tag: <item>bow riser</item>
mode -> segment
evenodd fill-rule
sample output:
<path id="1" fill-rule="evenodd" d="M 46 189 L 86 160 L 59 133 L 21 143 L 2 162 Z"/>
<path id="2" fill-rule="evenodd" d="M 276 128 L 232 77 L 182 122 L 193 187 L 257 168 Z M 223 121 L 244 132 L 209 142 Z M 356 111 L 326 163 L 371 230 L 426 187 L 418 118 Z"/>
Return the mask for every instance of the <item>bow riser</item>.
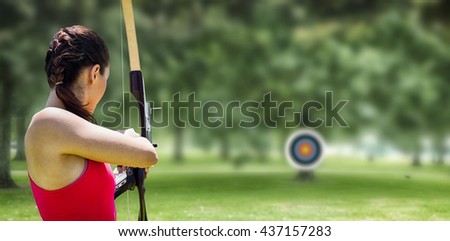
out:
<path id="1" fill-rule="evenodd" d="M 152 143 L 151 133 L 150 116 L 150 109 L 145 97 L 146 96 L 145 91 L 145 83 L 141 71 L 130 71 L 130 90 L 133 95 L 137 101 L 139 110 L 141 135 L 142 137 L 146 137 Z"/>

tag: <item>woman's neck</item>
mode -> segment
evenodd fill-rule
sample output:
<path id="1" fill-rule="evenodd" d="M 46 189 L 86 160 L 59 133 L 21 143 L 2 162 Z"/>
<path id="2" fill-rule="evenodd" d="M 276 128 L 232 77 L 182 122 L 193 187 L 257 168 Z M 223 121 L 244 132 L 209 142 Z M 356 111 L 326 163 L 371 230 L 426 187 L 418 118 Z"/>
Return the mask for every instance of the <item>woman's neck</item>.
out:
<path id="1" fill-rule="evenodd" d="M 50 92 L 49 96 L 46 103 L 46 107 L 55 107 L 65 109 L 65 107 L 62 101 L 58 98 L 56 93 L 55 88 L 52 88 Z"/>

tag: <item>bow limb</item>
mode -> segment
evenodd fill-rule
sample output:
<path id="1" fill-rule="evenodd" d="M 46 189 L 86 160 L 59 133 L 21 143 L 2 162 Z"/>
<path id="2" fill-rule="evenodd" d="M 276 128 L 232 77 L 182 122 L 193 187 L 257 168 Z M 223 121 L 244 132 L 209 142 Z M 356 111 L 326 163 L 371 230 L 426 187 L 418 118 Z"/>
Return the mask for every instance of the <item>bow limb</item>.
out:
<path id="1" fill-rule="evenodd" d="M 138 46 L 135 28 L 134 17 L 132 5 L 132 0 L 122 0 L 122 6 L 127 39 L 130 65 L 130 91 L 133 95 L 138 103 L 141 134 L 142 137 L 145 137 L 151 141 L 151 130 L 149 116 L 149 109 L 146 102 L 144 81 L 140 66 Z M 133 173 L 138 191 L 139 197 L 139 210 L 138 221 L 148 221 L 147 216 L 145 200 L 145 189 L 144 182 L 146 173 L 144 168 L 133 168 Z"/>

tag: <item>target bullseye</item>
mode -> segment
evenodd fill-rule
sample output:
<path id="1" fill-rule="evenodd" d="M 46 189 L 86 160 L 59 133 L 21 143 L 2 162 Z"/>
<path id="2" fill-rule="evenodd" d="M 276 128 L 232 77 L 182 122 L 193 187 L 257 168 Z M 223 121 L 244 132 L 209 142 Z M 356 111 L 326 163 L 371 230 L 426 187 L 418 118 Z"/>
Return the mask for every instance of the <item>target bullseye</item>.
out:
<path id="1" fill-rule="evenodd" d="M 311 153 L 311 148 L 312 148 L 310 144 L 306 143 L 302 143 L 299 148 L 299 150 L 296 150 L 301 154 L 299 155 L 305 156 L 309 156 Z"/>
<path id="2" fill-rule="evenodd" d="M 318 166 L 322 160 L 324 149 L 324 142 L 319 134 L 312 130 L 300 130 L 289 137 L 286 143 L 285 150 L 285 154 L 291 165 L 297 169 L 302 170 L 311 170 Z"/>

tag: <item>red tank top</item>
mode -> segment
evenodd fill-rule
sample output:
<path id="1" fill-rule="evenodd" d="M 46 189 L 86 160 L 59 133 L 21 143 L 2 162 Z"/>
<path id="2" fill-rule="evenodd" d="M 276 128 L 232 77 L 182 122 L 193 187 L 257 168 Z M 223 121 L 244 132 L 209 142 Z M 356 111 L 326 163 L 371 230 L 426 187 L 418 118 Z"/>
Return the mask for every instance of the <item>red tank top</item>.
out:
<path id="1" fill-rule="evenodd" d="M 95 161 L 87 160 L 85 169 L 81 176 L 75 181 L 67 186 L 57 190 L 46 190 L 36 185 L 30 177 L 31 188 L 40 214 L 44 221 L 116 221 L 116 212 L 114 200 L 115 182 L 114 175 L 109 164 Z"/>

